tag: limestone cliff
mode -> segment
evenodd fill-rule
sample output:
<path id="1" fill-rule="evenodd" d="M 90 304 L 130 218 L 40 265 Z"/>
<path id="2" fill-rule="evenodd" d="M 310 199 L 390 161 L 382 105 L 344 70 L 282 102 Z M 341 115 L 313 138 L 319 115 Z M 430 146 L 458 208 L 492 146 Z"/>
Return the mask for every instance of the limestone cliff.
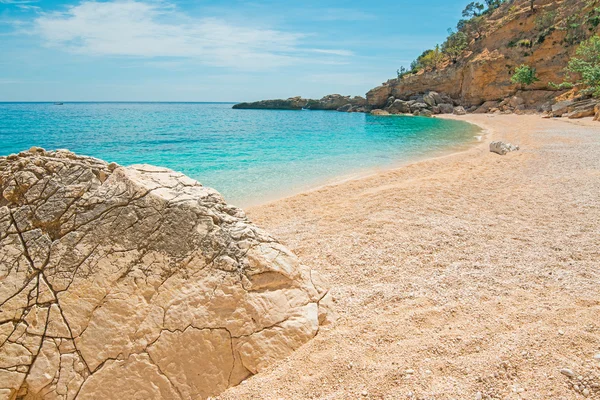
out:
<path id="1" fill-rule="evenodd" d="M 287 355 L 313 337 L 326 319 L 329 296 L 317 276 L 274 238 L 249 222 L 242 210 L 226 204 L 218 193 L 175 171 L 144 165 L 124 167 L 64 151 L 49 152 L 35 148 L 27 152 L 0 158 L 0 399 L 197 399 L 215 395 Z"/>
<path id="2" fill-rule="evenodd" d="M 435 70 L 421 71 L 417 74 L 405 76 L 401 79 L 393 79 L 367 92 L 367 101 L 371 108 L 382 108 L 391 96 L 398 99 L 407 99 L 415 95 L 433 91 L 445 94 L 457 100 L 464 106 L 478 106 L 487 101 L 499 101 L 515 94 L 519 87 L 512 83 L 510 79 L 516 67 L 524 63 L 536 68 L 540 81 L 528 88 L 528 92 L 537 91 L 537 93 L 522 93 L 521 96 L 536 106 L 554 98 L 557 94 L 548 86 L 549 82 L 561 83 L 564 78 L 564 69 L 569 59 L 574 53 L 579 42 L 600 31 L 599 0 L 536 0 L 533 13 L 530 7 L 530 0 L 515 0 L 506 2 L 484 18 L 483 32 L 471 41 L 461 57 L 454 63 L 447 60 Z"/>

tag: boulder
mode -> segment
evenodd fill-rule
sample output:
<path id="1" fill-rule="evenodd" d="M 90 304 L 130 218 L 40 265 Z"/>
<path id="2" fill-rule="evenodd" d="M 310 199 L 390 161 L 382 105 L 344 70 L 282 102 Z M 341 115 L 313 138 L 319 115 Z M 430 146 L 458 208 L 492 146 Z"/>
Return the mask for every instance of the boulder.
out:
<path id="1" fill-rule="evenodd" d="M 409 97 L 409 100 L 414 101 L 416 102 L 414 103 L 424 103 L 424 95 L 420 94 L 418 95 L 414 95 Z"/>
<path id="2" fill-rule="evenodd" d="M 436 102 L 432 93 L 436 93 L 435 92 L 431 92 L 426 94 L 423 96 L 423 102 L 427 104 L 428 106 L 432 107 L 436 105 Z"/>
<path id="3" fill-rule="evenodd" d="M 416 102 L 410 106 L 410 109 L 412 113 L 415 113 L 415 111 L 418 111 L 429 108 L 428 107 L 428 105 L 426 103 Z"/>
<path id="4" fill-rule="evenodd" d="M 454 108 L 453 113 L 456 115 L 466 115 L 467 113 L 463 106 L 458 106 Z"/>
<path id="5" fill-rule="evenodd" d="M 552 110 L 552 104 L 549 102 L 545 102 L 547 103 L 541 104 L 538 108 L 538 112 L 546 113 L 550 113 Z"/>
<path id="6" fill-rule="evenodd" d="M 387 116 L 391 114 L 387 111 L 379 109 L 375 109 L 371 111 L 370 114 L 376 116 Z"/>
<path id="7" fill-rule="evenodd" d="M 452 114 L 454 110 L 454 108 L 452 104 L 448 103 L 440 103 L 439 106 L 440 113 L 445 114 Z"/>
<path id="8" fill-rule="evenodd" d="M 347 104 L 343 106 L 338 108 L 337 111 L 344 112 L 349 112 L 351 111 L 353 107 L 352 104 Z"/>
<path id="9" fill-rule="evenodd" d="M 438 105 L 443 103 L 455 105 L 459 105 L 458 103 L 449 96 L 445 94 L 439 94 L 440 98 L 438 102 Z"/>
<path id="10" fill-rule="evenodd" d="M 521 97 L 517 96 L 513 96 L 508 99 L 508 105 L 513 108 L 517 108 L 519 106 L 523 104 L 525 104 L 525 100 Z"/>
<path id="11" fill-rule="evenodd" d="M 123 167 L 63 150 L 48 152 L 38 148 L 0 159 L 0 333 L 0 391 L 4 398 L 119 399 L 200 399 L 216 395 L 283 358 L 314 337 L 330 316 L 327 305 L 331 299 L 316 273 L 300 263 L 296 256 L 269 234 L 250 223 L 243 211 L 226 203 L 219 193 L 178 172 L 148 165 Z"/>
<path id="12" fill-rule="evenodd" d="M 370 111 L 370 107 L 366 106 L 353 106 L 349 111 L 349 112 L 358 113 L 367 113 Z"/>
<path id="13" fill-rule="evenodd" d="M 494 108 L 498 108 L 498 107 L 500 103 L 497 101 L 487 101 L 473 111 L 473 113 L 480 114 L 482 114 L 490 112 L 490 110 Z"/>
<path id="14" fill-rule="evenodd" d="M 366 105 L 366 100 L 359 96 L 352 98 L 349 96 L 343 96 L 339 94 L 331 94 L 324 97 L 318 100 L 308 100 L 308 101 L 304 108 L 314 110 L 335 110 L 348 104 L 355 106 L 362 106 Z"/>
<path id="15" fill-rule="evenodd" d="M 497 153 L 495 154 L 505 155 L 510 152 L 519 150 L 519 146 L 514 145 L 510 143 L 507 143 L 499 141 L 495 141 L 490 143 L 490 152 Z"/>
<path id="16" fill-rule="evenodd" d="M 585 109 L 581 109 L 575 110 L 565 115 L 570 119 L 578 119 L 582 118 L 595 116 L 595 112 L 593 108 L 589 108 Z"/>
<path id="17" fill-rule="evenodd" d="M 566 101 L 562 101 L 558 102 L 551 107 L 552 116 L 557 117 L 561 117 L 568 112 L 568 108 L 575 102 L 572 100 L 564 100 Z"/>
<path id="18" fill-rule="evenodd" d="M 427 109 L 422 109 L 415 111 L 414 115 L 417 116 L 432 117 L 433 113 L 431 110 Z"/>
<path id="19" fill-rule="evenodd" d="M 406 102 L 402 100 L 396 99 L 393 103 L 388 109 L 389 113 L 410 113 L 410 105 Z"/>
<path id="20" fill-rule="evenodd" d="M 422 96 L 422 101 L 431 107 L 433 107 L 437 105 L 442 103 L 444 101 L 441 95 L 434 91 L 431 91 Z"/>
<path id="21" fill-rule="evenodd" d="M 393 96 L 390 96 L 387 101 L 385 107 L 386 108 L 388 108 L 394 103 L 395 99 Z"/>
<path id="22" fill-rule="evenodd" d="M 386 83 L 382 85 L 372 89 L 366 94 L 366 100 L 368 105 L 374 108 L 384 107 L 386 103 L 392 92 L 392 87 Z"/>
<path id="23" fill-rule="evenodd" d="M 366 107 L 367 105 L 367 99 L 361 96 L 355 96 L 350 99 L 350 104 L 351 104 L 355 107 Z"/>
<path id="24" fill-rule="evenodd" d="M 590 117 L 595 115 L 595 107 L 600 103 L 595 99 L 587 99 L 581 101 L 575 102 L 567 108 L 568 114 L 564 115 L 571 119 L 576 119 L 581 118 Z"/>

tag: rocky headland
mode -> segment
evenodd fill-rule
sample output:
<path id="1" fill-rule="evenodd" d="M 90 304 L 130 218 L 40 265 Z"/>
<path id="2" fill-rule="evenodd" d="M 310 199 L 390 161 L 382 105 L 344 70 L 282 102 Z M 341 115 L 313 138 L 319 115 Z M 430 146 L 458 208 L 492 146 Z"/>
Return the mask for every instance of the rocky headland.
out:
<path id="1" fill-rule="evenodd" d="M 320 326 L 328 321 L 328 305 L 331 300 L 317 273 L 299 262 L 297 257 L 268 233 L 251 224 L 242 210 L 226 204 L 220 194 L 177 172 L 147 165 L 125 167 L 62 150 L 49 152 L 36 148 L 0 159 L 0 399 L 198 399 L 215 395 L 282 359 L 315 336 Z"/>
<path id="2" fill-rule="evenodd" d="M 452 56 L 441 54 L 435 62 L 419 63 L 410 71 L 402 73 L 367 92 L 365 103 L 361 97 L 331 95 L 319 100 L 310 100 L 296 97 L 285 100 L 270 100 L 238 104 L 234 108 L 289 109 L 312 109 L 369 112 L 375 115 L 404 114 L 427 116 L 442 114 L 490 113 L 495 114 L 524 114 L 539 113 L 554 117 L 580 118 L 594 115 L 600 121 L 600 113 L 597 108 L 600 101 L 580 91 L 579 87 L 568 89 L 557 86 L 566 79 L 565 68 L 583 41 L 600 32 L 600 7 L 597 1 L 577 0 L 517 0 L 498 2 L 497 6 L 464 21 L 460 33 L 465 35 L 466 42 L 459 52 L 453 52 Z M 527 86 L 513 82 L 512 78 L 517 68 L 523 64 L 535 69 L 535 78 Z M 433 50 L 429 50 L 420 57 L 431 57 Z"/>
<path id="3" fill-rule="evenodd" d="M 240 103 L 233 106 L 234 109 L 266 109 L 289 110 L 334 110 L 348 112 L 368 112 L 367 101 L 364 97 L 357 96 L 353 97 L 349 96 L 344 96 L 337 94 L 331 94 L 317 100 L 313 99 L 306 99 L 299 96 L 286 99 L 265 100 L 249 103 Z"/>

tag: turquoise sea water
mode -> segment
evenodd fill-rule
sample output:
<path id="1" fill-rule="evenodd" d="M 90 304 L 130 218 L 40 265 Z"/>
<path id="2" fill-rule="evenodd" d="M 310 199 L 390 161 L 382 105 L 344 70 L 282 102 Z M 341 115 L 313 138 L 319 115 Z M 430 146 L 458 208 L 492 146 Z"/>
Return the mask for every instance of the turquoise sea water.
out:
<path id="1" fill-rule="evenodd" d="M 35 145 L 48 149 L 66 148 L 72 151 L 125 165 L 145 163 L 168 167 L 182 172 L 219 191 L 232 203 L 245 206 L 296 193 L 341 177 L 351 176 L 375 168 L 382 168 L 440 154 L 475 141 L 479 131 L 476 127 L 462 122 L 420 117 L 378 117 L 369 115 L 318 111 L 232 110 L 231 104 L 213 103 L 66 103 L 60 106 L 49 103 L 0 103 L 0 156 L 15 153 Z"/>

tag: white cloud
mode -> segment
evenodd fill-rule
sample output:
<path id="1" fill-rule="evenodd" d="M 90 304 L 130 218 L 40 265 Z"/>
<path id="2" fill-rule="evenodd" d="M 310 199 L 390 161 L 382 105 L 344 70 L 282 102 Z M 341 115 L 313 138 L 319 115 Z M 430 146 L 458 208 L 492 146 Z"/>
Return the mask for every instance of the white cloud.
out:
<path id="1" fill-rule="evenodd" d="M 353 56 L 355 54 L 351 51 L 345 50 L 340 50 L 332 49 L 334 50 L 328 49 L 312 49 L 312 51 L 316 53 L 333 55 L 349 57 L 349 56 Z"/>
<path id="2" fill-rule="evenodd" d="M 306 54 L 315 52 L 331 56 L 346 56 L 352 54 L 344 50 L 303 50 L 301 41 L 308 35 L 258 27 L 236 25 L 222 19 L 212 18 L 190 18 L 177 11 L 172 4 L 164 2 L 147 2 L 127 0 L 123 1 L 100 2 L 85 1 L 62 12 L 45 13 L 35 20 L 35 32 L 43 38 L 47 45 L 75 53 L 100 56 L 166 57 L 193 58 L 206 65 L 251 69 L 274 68 L 299 62 Z"/>

